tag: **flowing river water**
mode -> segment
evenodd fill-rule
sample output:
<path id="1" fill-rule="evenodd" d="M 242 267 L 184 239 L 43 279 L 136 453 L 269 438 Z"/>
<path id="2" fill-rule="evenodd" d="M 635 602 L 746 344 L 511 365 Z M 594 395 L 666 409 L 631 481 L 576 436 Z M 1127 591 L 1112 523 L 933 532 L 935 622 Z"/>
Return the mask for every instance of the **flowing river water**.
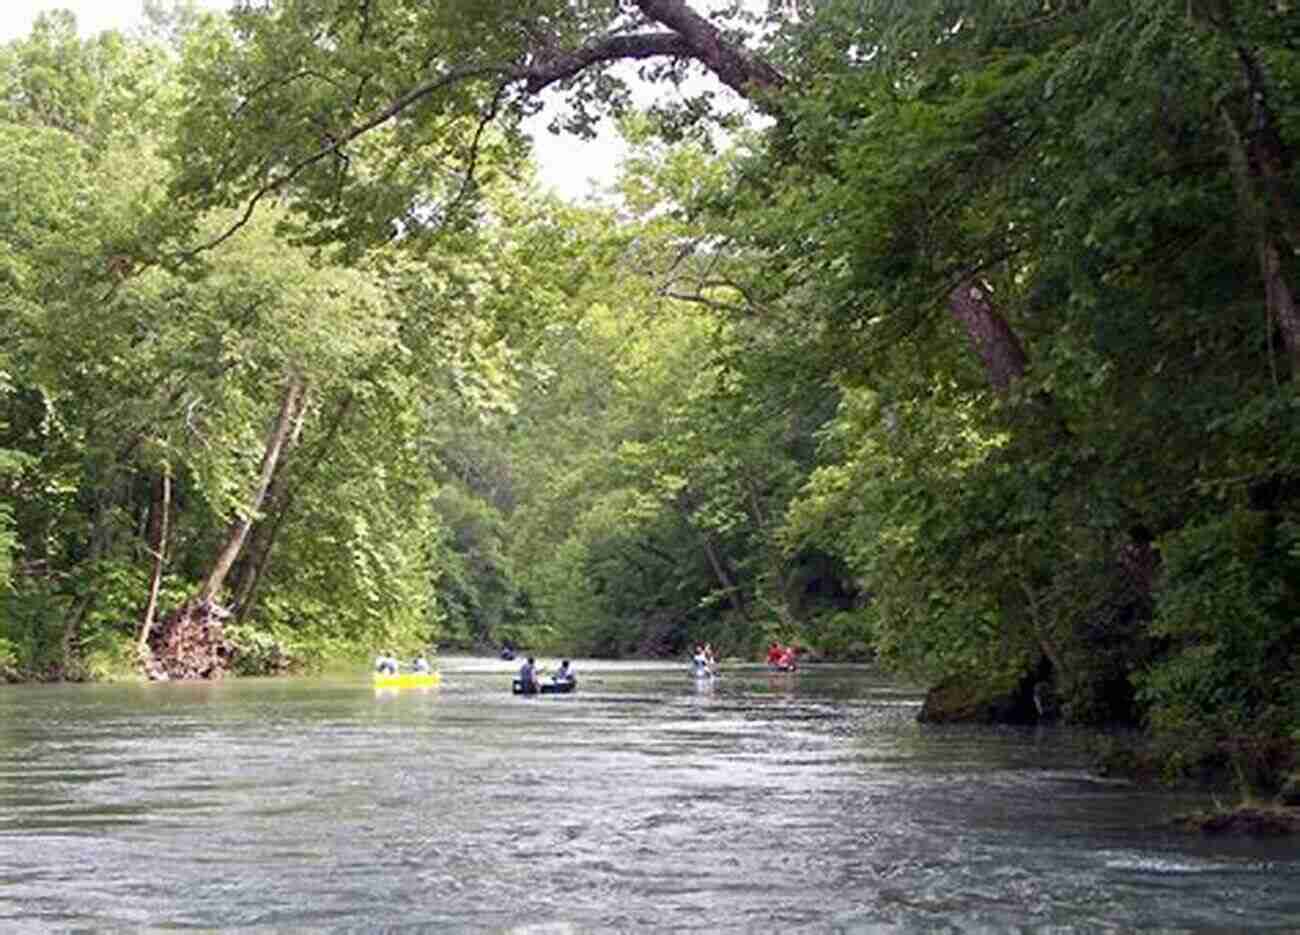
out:
<path id="1" fill-rule="evenodd" d="M 1096 778 L 1088 770 L 1087 735 L 1056 728 L 1032 730 L 917 725 L 921 692 L 864 668 L 830 668 L 783 676 L 739 668 L 712 685 L 688 679 L 684 666 L 579 661 L 580 691 L 568 696 L 514 697 L 507 692 L 512 666 L 495 661 L 447 658 L 440 688 L 376 693 L 366 675 L 328 679 L 234 680 L 213 684 L 0 686 L 0 932 L 186 930 L 564 933 L 575 932 L 1185 932 L 1300 931 L 1300 841 L 1218 838 L 1164 830 L 1165 819 L 1208 801 Z"/>

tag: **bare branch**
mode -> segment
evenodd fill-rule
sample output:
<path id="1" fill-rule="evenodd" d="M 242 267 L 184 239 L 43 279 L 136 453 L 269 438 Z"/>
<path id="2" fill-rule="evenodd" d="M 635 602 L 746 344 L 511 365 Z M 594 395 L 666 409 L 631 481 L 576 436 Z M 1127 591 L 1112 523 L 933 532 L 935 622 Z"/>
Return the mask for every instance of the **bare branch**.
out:
<path id="1" fill-rule="evenodd" d="M 507 92 L 508 84 L 503 83 L 497 90 L 487 110 L 481 115 L 471 142 L 465 175 L 460 192 L 452 202 L 452 208 L 458 207 L 468 194 L 472 185 L 479 156 L 482 137 L 487 128 L 496 117 Z"/>
<path id="2" fill-rule="evenodd" d="M 659 294 L 665 298 L 700 305 L 713 310 L 728 312 L 736 312 L 736 305 L 708 298 L 702 294 L 675 292 L 664 288 Z"/>
<path id="3" fill-rule="evenodd" d="M 657 292 L 664 297 L 703 305 L 712 309 L 735 312 L 737 308 L 736 304 L 706 297 L 705 290 L 730 289 L 737 293 L 743 301 L 743 306 L 760 315 L 771 316 L 771 311 L 754 298 L 751 292 L 736 282 L 728 278 L 715 278 L 697 281 L 695 291 L 691 292 L 674 291 L 671 282 L 665 283 Z"/>

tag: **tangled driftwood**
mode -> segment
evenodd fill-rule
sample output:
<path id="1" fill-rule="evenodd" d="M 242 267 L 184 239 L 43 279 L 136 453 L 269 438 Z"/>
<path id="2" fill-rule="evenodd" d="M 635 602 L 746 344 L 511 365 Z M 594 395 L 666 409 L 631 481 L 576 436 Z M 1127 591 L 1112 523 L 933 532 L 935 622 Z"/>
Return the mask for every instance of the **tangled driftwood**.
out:
<path id="1" fill-rule="evenodd" d="M 210 600 L 189 601 L 174 610 L 152 628 L 147 638 L 142 664 L 147 675 L 153 680 L 182 679 L 218 679 L 224 675 L 235 648 L 224 637 L 223 622 L 230 614 L 226 609 Z"/>

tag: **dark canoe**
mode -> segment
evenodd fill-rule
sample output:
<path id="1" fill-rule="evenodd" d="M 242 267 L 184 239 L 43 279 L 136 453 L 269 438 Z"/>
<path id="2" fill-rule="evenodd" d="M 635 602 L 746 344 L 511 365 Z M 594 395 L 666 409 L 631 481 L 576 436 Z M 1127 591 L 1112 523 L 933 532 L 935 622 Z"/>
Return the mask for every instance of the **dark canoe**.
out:
<path id="1" fill-rule="evenodd" d="M 541 682 L 538 687 L 541 694 L 565 694 L 573 692 L 576 688 L 576 680 L 571 680 L 564 682 Z M 513 679 L 512 684 L 512 694 L 534 694 L 538 691 L 525 691 L 519 679 Z"/>

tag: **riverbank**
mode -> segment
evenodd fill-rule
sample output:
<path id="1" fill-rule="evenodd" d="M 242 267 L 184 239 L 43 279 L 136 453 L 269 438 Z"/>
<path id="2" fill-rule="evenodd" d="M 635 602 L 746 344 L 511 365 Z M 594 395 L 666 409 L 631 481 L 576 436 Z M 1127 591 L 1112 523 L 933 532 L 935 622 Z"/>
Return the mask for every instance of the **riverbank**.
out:
<path id="1" fill-rule="evenodd" d="M 1171 827 L 1179 830 L 1202 833 L 1208 835 L 1229 835 L 1259 837 L 1286 836 L 1300 834 L 1300 808 L 1274 804 L 1261 805 L 1249 804 L 1234 808 L 1190 813 L 1176 818 L 1171 823 Z"/>
<path id="2" fill-rule="evenodd" d="M 1116 726 L 1092 725 L 1097 737 L 1093 768 L 1098 775 L 1127 779 L 1139 786 L 1178 787 L 1220 795 L 1238 804 L 1179 815 L 1168 827 L 1211 835 L 1276 836 L 1300 834 L 1300 744 L 1275 726 L 1255 736 L 1239 732 L 1215 736 L 1205 732 L 1156 735 L 1136 725 Z M 950 677 L 929 688 L 917 718 L 923 724 L 1035 725 L 1056 722 L 1061 715 L 1052 692 L 1038 680 L 1039 672 L 991 685 L 971 678 Z"/>

